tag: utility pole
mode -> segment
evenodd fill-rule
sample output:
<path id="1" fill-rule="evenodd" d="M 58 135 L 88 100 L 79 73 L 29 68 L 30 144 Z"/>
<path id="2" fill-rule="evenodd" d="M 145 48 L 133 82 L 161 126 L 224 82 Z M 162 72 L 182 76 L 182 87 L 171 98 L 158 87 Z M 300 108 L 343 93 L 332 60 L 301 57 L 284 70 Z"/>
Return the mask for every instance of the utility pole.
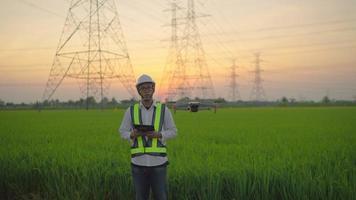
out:
<path id="1" fill-rule="evenodd" d="M 250 97 L 250 100 L 258 102 L 265 101 L 267 100 L 265 92 L 262 84 L 263 80 L 261 77 L 261 72 L 264 70 L 261 70 L 260 65 L 260 64 L 262 61 L 260 58 L 260 53 L 255 53 L 255 70 L 253 71 L 255 76 L 254 77 L 254 81 L 253 86 Z"/>
<path id="2" fill-rule="evenodd" d="M 111 81 L 117 80 L 120 81 L 131 97 L 135 98 L 135 78 L 133 69 L 126 45 L 115 3 L 115 0 L 80 0 L 76 1 L 72 1 L 67 15 L 61 36 L 55 54 L 49 77 L 42 97 L 42 101 L 49 100 L 54 94 L 65 79 L 76 79 L 82 92 L 82 97 L 86 98 L 86 109 L 89 109 L 89 99 L 93 98 L 100 101 L 102 109 L 103 107 L 103 100 L 108 91 Z"/>

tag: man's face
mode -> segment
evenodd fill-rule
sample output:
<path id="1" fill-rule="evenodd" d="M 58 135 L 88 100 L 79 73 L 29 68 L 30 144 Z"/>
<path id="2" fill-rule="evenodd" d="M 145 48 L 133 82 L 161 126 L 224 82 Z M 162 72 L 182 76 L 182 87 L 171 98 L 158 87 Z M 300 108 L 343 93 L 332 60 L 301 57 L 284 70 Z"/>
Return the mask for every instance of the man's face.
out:
<path id="1" fill-rule="evenodd" d="M 140 85 L 139 85 L 137 89 L 138 89 L 138 93 L 139 93 L 143 101 L 144 100 L 151 100 L 153 98 L 153 94 L 155 90 L 155 87 L 153 83 L 144 83 Z"/>

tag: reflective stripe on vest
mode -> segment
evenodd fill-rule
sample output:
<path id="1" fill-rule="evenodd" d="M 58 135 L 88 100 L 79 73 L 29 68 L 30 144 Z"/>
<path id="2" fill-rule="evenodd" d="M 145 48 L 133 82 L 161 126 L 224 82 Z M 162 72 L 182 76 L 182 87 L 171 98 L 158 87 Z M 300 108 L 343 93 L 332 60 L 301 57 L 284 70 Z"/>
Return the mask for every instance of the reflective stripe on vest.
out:
<path id="1" fill-rule="evenodd" d="M 138 136 L 134 141 L 134 142 L 131 148 L 131 155 L 138 155 L 143 154 L 145 153 L 144 144 L 144 140 L 142 136 Z M 130 108 L 131 114 L 132 123 L 135 124 L 140 124 L 142 123 L 141 114 L 139 106 L 139 104 L 136 104 Z"/>
<path id="2" fill-rule="evenodd" d="M 146 146 L 145 148 L 145 152 L 151 154 L 151 155 L 164 156 L 166 153 L 166 147 L 157 139 L 159 138 L 151 138 L 153 139 L 148 139 L 152 141 L 148 141 Z M 164 116 L 165 110 L 165 105 L 160 103 L 157 103 L 154 112 L 153 117 L 153 123 L 155 131 L 157 132 L 161 131 L 163 123 Z"/>
<path id="3" fill-rule="evenodd" d="M 166 154 L 166 148 L 161 142 L 158 138 L 148 139 L 146 142 L 145 137 L 139 136 L 134 141 L 134 143 L 131 148 L 131 153 L 132 157 L 144 154 L 148 154 L 156 156 L 165 156 Z M 164 116 L 165 110 L 165 105 L 160 103 L 157 103 L 153 113 L 152 120 L 152 125 L 154 126 L 154 130 L 157 132 L 161 131 L 163 123 Z M 133 106 L 131 106 L 131 115 L 132 123 L 136 125 L 142 124 L 141 111 L 138 103 L 137 103 Z"/>

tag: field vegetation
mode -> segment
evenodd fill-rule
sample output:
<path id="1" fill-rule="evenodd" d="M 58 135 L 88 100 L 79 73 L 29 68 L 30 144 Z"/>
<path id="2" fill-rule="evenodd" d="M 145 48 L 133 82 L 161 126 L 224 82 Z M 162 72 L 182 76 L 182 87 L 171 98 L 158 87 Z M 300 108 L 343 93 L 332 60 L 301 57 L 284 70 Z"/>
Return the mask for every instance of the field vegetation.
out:
<path id="1" fill-rule="evenodd" d="M 169 199 L 356 199 L 356 107 L 341 107 L 275 108 L 268 108 L 222 108 L 215 114 L 211 111 L 203 111 L 196 113 L 177 111 L 174 117 L 178 130 L 178 136 L 168 142 L 168 153 L 170 164 L 168 168 L 169 178 Z M 129 144 L 120 138 L 118 130 L 125 110 L 101 110 L 82 111 L 68 110 L 40 111 L 0 111 L 0 199 L 133 199 L 134 192 L 131 178 Z"/>

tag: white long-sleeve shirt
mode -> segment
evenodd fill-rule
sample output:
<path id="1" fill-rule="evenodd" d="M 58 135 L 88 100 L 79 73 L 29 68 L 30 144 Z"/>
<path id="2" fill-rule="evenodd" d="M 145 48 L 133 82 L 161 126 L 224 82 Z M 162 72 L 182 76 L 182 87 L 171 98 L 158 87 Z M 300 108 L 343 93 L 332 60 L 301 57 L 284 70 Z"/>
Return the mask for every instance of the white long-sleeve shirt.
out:
<path id="1" fill-rule="evenodd" d="M 160 133 L 162 134 L 161 142 L 165 145 L 167 140 L 176 136 L 177 134 L 177 129 L 174 122 L 172 115 L 167 106 L 165 110 L 163 125 Z M 159 156 L 154 156 L 146 154 L 145 154 L 131 158 L 131 162 L 136 165 L 143 166 L 156 166 L 161 165 L 167 162 L 168 160 L 167 156 L 163 157 Z M 130 138 L 130 135 L 133 129 L 131 118 L 130 107 L 126 111 L 119 130 L 123 139 L 133 142 Z M 156 102 L 154 101 L 150 108 L 146 109 L 140 101 L 141 116 L 143 125 L 151 125 L 154 110 L 154 106 L 156 106 Z"/>

